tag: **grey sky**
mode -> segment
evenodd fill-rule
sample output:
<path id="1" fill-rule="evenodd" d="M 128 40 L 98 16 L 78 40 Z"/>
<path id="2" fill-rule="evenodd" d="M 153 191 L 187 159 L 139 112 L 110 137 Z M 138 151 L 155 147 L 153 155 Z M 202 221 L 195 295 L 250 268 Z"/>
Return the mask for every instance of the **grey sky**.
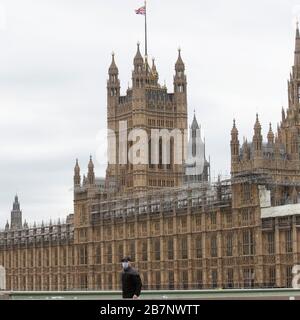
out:
<path id="1" fill-rule="evenodd" d="M 85 172 L 90 154 L 94 155 L 99 147 L 98 131 L 106 127 L 106 82 L 111 52 L 115 50 L 123 94 L 131 78 L 132 63 L 138 39 L 143 44 L 143 17 L 135 15 L 134 10 L 143 5 L 143 0 L 0 0 L 0 148 L 1 152 L 0 163 L 1 182 L 0 197 L 0 227 L 9 219 L 14 194 L 18 192 L 24 217 L 30 222 L 64 217 L 72 211 L 72 182 L 75 157 L 79 158 L 81 170 Z M 211 155 L 213 175 L 230 173 L 230 133 L 233 117 L 236 118 L 241 140 L 243 136 L 252 137 L 256 111 L 259 113 L 265 139 L 270 120 L 275 128 L 280 118 L 282 104 L 286 107 L 287 95 L 286 83 L 293 60 L 295 17 L 300 15 L 300 1 L 284 0 L 255 0 L 251 1 L 231 0 L 198 1 L 148 0 L 149 54 L 155 57 L 161 83 L 165 80 L 171 91 L 178 45 L 182 48 L 182 55 L 186 65 L 188 81 L 189 119 L 193 117 L 194 108 L 206 138 L 207 154 Z M 96 163 L 96 174 L 101 177 L 105 172 L 105 166 Z"/>

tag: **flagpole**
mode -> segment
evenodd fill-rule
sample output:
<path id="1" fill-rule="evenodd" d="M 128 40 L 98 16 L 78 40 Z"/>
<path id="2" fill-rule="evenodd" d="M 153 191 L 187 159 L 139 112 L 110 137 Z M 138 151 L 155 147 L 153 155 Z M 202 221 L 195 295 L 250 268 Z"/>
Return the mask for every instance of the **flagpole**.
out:
<path id="1" fill-rule="evenodd" d="M 146 0 L 145 1 L 145 55 L 147 58 L 148 53 L 147 55 L 147 7 Z"/>

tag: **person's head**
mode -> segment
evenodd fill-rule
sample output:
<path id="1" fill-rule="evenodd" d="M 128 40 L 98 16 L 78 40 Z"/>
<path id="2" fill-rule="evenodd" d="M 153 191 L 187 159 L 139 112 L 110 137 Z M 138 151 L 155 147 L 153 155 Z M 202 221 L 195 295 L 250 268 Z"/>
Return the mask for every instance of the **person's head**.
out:
<path id="1" fill-rule="evenodd" d="M 125 270 L 129 268 L 131 265 L 131 258 L 127 256 L 128 257 L 125 257 L 121 260 L 123 269 Z"/>

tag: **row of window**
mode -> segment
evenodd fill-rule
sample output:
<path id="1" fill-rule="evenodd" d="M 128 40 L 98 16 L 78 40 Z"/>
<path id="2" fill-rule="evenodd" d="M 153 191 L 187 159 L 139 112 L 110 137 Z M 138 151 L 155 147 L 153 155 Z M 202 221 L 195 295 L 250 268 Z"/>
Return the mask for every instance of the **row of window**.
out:
<path id="1" fill-rule="evenodd" d="M 283 241 L 279 243 L 280 245 L 280 252 L 283 253 L 292 253 L 293 251 L 292 231 L 293 230 L 287 230 L 283 232 L 283 236 L 284 234 Z M 269 232 L 265 234 L 265 252 L 268 254 L 275 254 L 275 233 L 273 232 Z"/>
<path id="2" fill-rule="evenodd" d="M 245 267 L 240 272 L 232 268 L 227 268 L 221 272 L 217 269 L 212 269 L 206 273 L 205 283 L 202 269 L 196 269 L 191 273 L 187 270 L 180 270 L 177 274 L 177 283 L 175 286 L 175 275 L 173 270 L 164 270 L 164 277 L 161 271 L 153 270 L 151 273 L 143 271 L 140 273 L 143 285 L 143 289 L 168 289 L 209 288 L 215 288 L 219 287 L 230 288 L 252 288 L 256 286 L 255 269 L 251 267 Z M 53 274 L 51 275 L 31 275 L 19 277 L 15 275 L 7 277 L 7 282 L 9 289 L 20 290 L 49 290 L 86 289 L 105 290 L 120 289 L 120 279 L 118 271 L 114 276 L 112 272 L 107 273 L 95 274 L 91 279 L 92 283 L 89 283 L 87 273 L 82 273 L 75 276 L 74 274 L 62 275 Z M 275 267 L 271 266 L 264 269 L 264 276 L 263 283 L 258 283 L 257 286 L 262 287 L 276 287 L 277 283 L 276 278 L 277 275 Z M 292 266 L 283 266 L 280 271 L 283 283 L 280 286 L 292 287 Z"/>
<path id="3" fill-rule="evenodd" d="M 148 125 L 153 127 L 153 126 L 164 127 L 166 125 L 167 128 L 173 128 L 174 122 L 172 120 L 152 119 L 148 119 Z"/>
<path id="4" fill-rule="evenodd" d="M 174 184 L 174 180 L 155 179 L 149 179 L 148 181 L 148 185 L 150 186 L 169 187 L 174 187 L 175 183 Z"/>

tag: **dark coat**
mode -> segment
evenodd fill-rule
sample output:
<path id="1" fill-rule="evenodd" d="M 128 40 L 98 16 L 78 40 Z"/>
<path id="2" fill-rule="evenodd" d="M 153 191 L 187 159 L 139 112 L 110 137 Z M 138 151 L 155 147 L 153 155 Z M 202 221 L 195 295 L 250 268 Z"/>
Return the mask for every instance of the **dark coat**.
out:
<path id="1" fill-rule="evenodd" d="M 130 267 L 127 269 L 122 271 L 122 292 L 123 298 L 133 298 L 134 295 L 139 296 L 141 292 L 142 284 L 140 276 L 136 269 Z"/>

